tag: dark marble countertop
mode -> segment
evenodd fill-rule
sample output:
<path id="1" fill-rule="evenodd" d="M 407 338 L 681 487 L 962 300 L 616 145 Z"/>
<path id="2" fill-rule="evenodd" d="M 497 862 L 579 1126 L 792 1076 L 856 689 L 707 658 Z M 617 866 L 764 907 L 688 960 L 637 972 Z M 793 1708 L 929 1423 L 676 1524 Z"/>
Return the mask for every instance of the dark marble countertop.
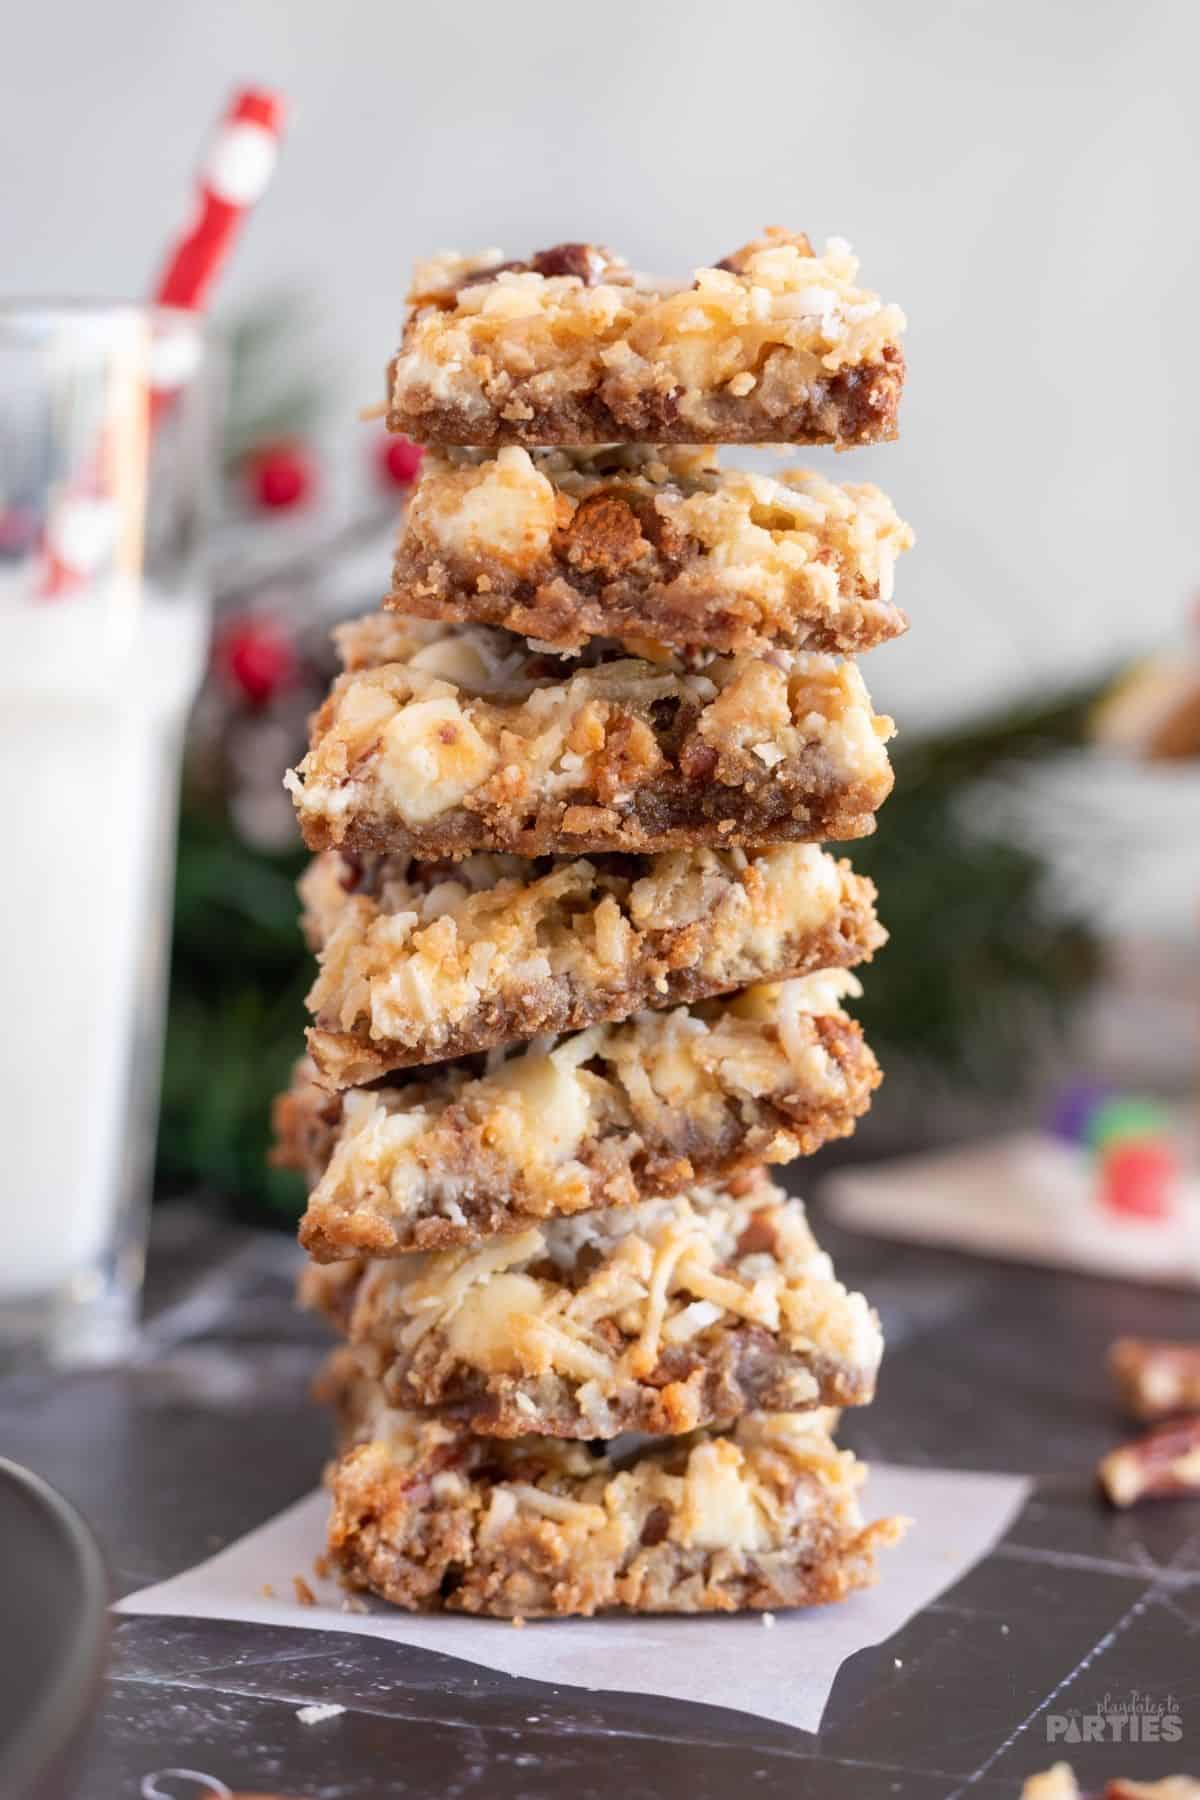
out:
<path id="1" fill-rule="evenodd" d="M 240 1790 L 304 1800 L 365 1800 L 394 1795 L 526 1800 L 687 1795 L 688 1800 L 780 1795 L 792 1800 L 1017 1796 L 1024 1776 L 1067 1756 L 1090 1788 L 1119 1773 L 1148 1779 L 1200 1765 L 1200 1502 L 1169 1502 L 1114 1515 L 1095 1498 L 1093 1465 L 1125 1430 L 1108 1393 L 1104 1349 L 1121 1332 L 1200 1337 L 1197 1297 L 883 1244 L 828 1228 L 822 1233 L 844 1279 L 867 1292 L 883 1314 L 890 1347 L 876 1406 L 846 1417 L 844 1439 L 879 1460 L 1033 1473 L 1037 1490 L 999 1548 L 886 1644 L 861 1653 L 842 1667 L 819 1735 L 707 1706 L 536 1684 L 373 1639 L 244 1624 L 131 1618 L 116 1622 L 109 1680 L 72 1800 L 137 1800 L 149 1771 L 199 1769 Z M 144 1356 L 133 1366 L 66 1377 L 26 1372 L 0 1380 L 0 1450 L 44 1474 L 81 1508 L 102 1540 L 120 1593 L 177 1572 L 256 1525 L 315 1484 L 327 1447 L 326 1420 L 305 1399 L 322 1337 L 289 1303 L 295 1251 L 284 1238 L 240 1230 L 186 1207 L 157 1217 Z M 1100 1714 L 1137 1696 L 1178 1705 L 1183 1742 L 1127 1744 L 1052 1740 L 1055 1718 Z M 340 1701 L 348 1710 L 329 1726 L 302 1726 L 296 1708 L 315 1701 Z M 182 1779 L 159 1790 L 194 1800 L 201 1790 Z"/>

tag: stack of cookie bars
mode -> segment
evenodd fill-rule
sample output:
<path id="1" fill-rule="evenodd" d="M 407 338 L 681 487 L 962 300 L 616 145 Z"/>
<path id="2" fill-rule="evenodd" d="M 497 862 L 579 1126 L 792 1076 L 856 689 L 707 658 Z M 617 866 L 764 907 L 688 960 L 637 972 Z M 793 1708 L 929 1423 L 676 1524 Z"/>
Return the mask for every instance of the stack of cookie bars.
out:
<path id="1" fill-rule="evenodd" d="M 589 1612 L 772 1609 L 835 1599 L 873 1579 L 874 1552 L 899 1526 L 859 1515 L 862 1467 L 832 1440 L 837 1408 L 870 1402 L 883 1344 L 867 1301 L 842 1287 L 793 1199 L 766 1172 L 853 1130 L 880 1073 L 843 1001 L 883 937 L 870 884 L 819 844 L 867 834 L 891 785 L 888 719 L 876 717 L 853 655 L 905 628 L 892 596 L 894 562 L 912 536 L 879 489 L 794 470 L 773 477 L 719 464 L 713 443 L 862 445 L 894 437 L 903 373 L 900 312 L 861 287 L 849 248 L 774 230 L 681 286 L 646 280 L 608 250 L 566 243 L 523 262 L 446 255 L 418 269 L 402 346 L 389 371 L 388 426 L 428 446 L 383 610 L 338 631 L 343 671 L 313 723 L 310 751 L 288 780 L 314 861 L 301 883 L 305 928 L 319 959 L 308 1056 L 277 1108 L 278 1157 L 308 1176 L 303 1296 L 344 1338 L 321 1382 L 340 1419 L 328 1556 L 347 1581 L 407 1608 L 446 1607 L 510 1617 Z"/>

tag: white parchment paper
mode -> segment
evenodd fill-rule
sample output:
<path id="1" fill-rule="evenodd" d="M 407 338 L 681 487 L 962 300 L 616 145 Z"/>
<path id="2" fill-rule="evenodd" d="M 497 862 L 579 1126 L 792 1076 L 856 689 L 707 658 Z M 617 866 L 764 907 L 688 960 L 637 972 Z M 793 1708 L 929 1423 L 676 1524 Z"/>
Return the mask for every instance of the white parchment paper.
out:
<path id="1" fill-rule="evenodd" d="M 759 1616 L 651 1617 L 532 1622 L 519 1630 L 508 1623 L 446 1615 L 414 1616 L 381 1606 L 363 1614 L 343 1611 L 341 1589 L 313 1575 L 313 1562 L 322 1547 L 328 1500 L 314 1492 L 210 1559 L 163 1583 L 139 1591 L 118 1603 L 117 1612 L 214 1618 L 352 1632 L 423 1648 L 517 1676 L 565 1686 L 656 1695 L 723 1706 L 816 1731 L 838 1670 L 847 1656 L 888 1638 L 982 1557 L 1012 1521 L 1031 1484 L 1021 1477 L 873 1465 L 864 1500 L 865 1517 L 905 1514 L 915 1521 L 903 1543 L 881 1554 L 879 1585 L 838 1605 L 778 1615 L 770 1627 Z M 318 1605 L 299 1605 L 292 1585 L 297 1574 L 309 1584 Z"/>

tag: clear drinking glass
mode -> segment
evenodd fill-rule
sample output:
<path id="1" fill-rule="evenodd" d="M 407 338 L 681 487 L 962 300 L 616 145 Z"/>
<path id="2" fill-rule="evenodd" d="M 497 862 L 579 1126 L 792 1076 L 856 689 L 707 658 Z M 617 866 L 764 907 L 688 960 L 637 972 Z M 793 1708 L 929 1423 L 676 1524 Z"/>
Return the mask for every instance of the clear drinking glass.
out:
<path id="1" fill-rule="evenodd" d="M 189 314 L 136 306 L 0 302 L 0 756 L 5 802 L 0 812 L 3 912 L 0 964 L 0 1354 L 35 1350 L 65 1361 L 109 1358 L 128 1346 L 136 1324 L 156 1126 L 181 743 L 187 714 L 203 672 L 209 625 L 202 552 L 215 456 L 215 361 L 199 322 Z"/>

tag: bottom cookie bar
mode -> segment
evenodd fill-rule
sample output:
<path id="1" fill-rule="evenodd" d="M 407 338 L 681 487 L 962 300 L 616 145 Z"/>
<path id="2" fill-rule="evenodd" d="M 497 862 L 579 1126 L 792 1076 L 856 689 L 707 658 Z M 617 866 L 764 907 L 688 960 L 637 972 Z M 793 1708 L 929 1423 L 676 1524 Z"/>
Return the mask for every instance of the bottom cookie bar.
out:
<path id="1" fill-rule="evenodd" d="M 332 1563 L 347 1582 L 409 1610 L 450 1610 L 512 1618 L 592 1614 L 609 1608 L 646 1613 L 770 1610 L 836 1601 L 876 1580 L 875 1551 L 898 1540 L 904 1522 L 891 1518 L 864 1525 L 857 1500 L 865 1469 L 831 1440 L 833 1415 L 822 1409 L 800 1414 L 751 1414 L 726 1436 L 705 1432 L 620 1452 L 619 1440 L 607 1456 L 577 1442 L 535 1437 L 507 1440 L 482 1439 L 434 1414 L 392 1410 L 344 1351 L 334 1360 L 326 1385 L 336 1399 L 347 1446 L 328 1476 L 333 1502 L 328 1544 Z"/>

